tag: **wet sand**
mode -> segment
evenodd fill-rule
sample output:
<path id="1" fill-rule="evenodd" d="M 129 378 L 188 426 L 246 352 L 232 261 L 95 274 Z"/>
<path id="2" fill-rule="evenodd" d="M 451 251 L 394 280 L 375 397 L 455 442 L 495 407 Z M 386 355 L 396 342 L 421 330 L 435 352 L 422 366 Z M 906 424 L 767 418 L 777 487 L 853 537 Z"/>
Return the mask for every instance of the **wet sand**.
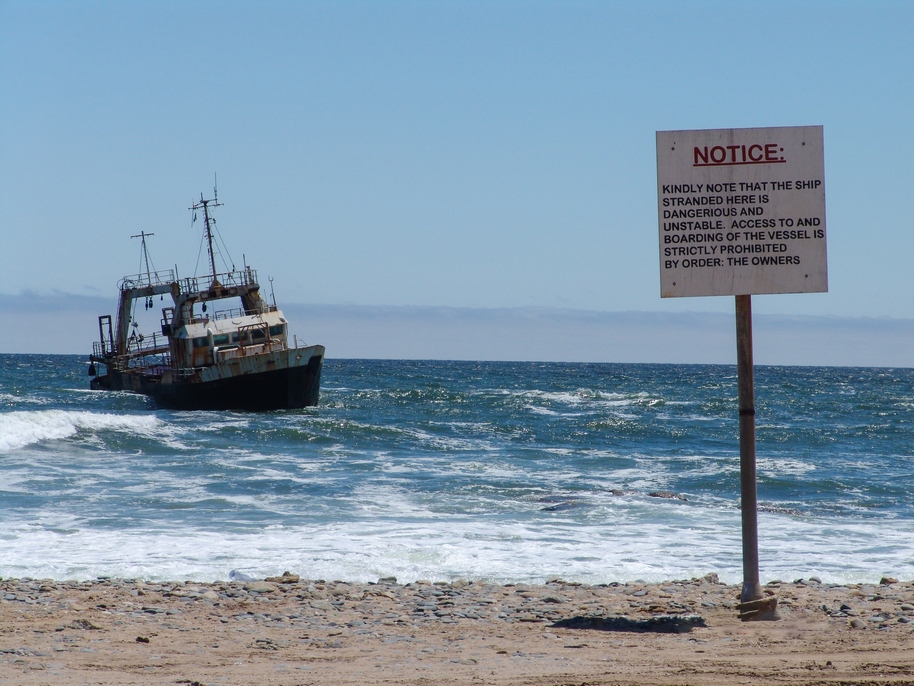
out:
<path id="1" fill-rule="evenodd" d="M 301 579 L 291 575 L 267 581 L 216 583 L 159 583 L 114 579 L 70 583 L 25 579 L 0 581 L 0 684 L 34 685 L 55 684 L 248 684 L 293 686 L 303 684 L 596 685 L 797 684 L 914 684 L 914 583 L 885 579 L 881 584 L 837 586 L 810 580 L 769 584 L 765 589 L 779 597 L 779 621 L 741 622 L 736 610 L 740 588 L 723 584 L 712 574 L 699 579 L 651 584 L 634 583 L 590 586 L 554 580 L 544 585 L 503 585 L 473 582 L 399 584 L 388 578 L 372 585 Z"/>

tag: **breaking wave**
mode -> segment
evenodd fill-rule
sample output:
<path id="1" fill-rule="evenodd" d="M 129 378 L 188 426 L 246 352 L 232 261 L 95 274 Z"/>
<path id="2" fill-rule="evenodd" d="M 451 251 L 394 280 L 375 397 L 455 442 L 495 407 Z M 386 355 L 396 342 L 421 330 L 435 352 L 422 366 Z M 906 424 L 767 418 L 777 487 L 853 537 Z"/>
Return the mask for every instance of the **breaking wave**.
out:
<path id="1" fill-rule="evenodd" d="M 17 411 L 0 414 L 0 452 L 6 452 L 46 441 L 62 440 L 75 436 L 81 432 L 94 433 L 105 431 L 113 431 L 146 435 L 155 432 L 163 423 L 155 416 L 126 415 L 60 410 L 44 410 L 40 411 Z"/>

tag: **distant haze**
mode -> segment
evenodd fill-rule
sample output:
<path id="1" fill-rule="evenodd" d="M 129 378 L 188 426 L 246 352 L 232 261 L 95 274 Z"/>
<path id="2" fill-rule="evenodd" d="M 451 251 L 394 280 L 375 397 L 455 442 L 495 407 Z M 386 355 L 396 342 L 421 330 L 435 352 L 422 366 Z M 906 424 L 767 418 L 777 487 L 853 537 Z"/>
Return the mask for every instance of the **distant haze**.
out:
<path id="1" fill-rule="evenodd" d="M 735 364 L 735 316 L 724 313 L 601 312 L 550 308 L 478 308 L 309 305 L 289 303 L 281 307 L 290 322 L 290 331 L 303 341 L 326 345 L 328 358 L 418 359 Z M 754 318 L 755 360 L 756 364 L 795 365 L 914 367 L 914 320 L 906 319 L 757 314 Z M 0 353 L 88 354 L 98 335 L 97 315 L 115 313 L 116 299 L 60 294 L 45 296 L 23 294 L 15 296 L 0 295 L 0 316 L 11 325 L 0 328 Z"/>

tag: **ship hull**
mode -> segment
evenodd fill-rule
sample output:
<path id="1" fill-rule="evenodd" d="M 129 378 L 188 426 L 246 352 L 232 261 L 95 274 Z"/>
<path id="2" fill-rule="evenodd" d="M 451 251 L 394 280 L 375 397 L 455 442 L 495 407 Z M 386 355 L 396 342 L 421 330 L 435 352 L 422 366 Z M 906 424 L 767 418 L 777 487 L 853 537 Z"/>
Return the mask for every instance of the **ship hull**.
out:
<path id="1" fill-rule="evenodd" d="M 274 353 L 237 358 L 197 370 L 192 375 L 177 379 L 171 370 L 164 370 L 161 375 L 109 369 L 108 373 L 93 380 L 92 388 L 99 390 L 128 391 L 150 396 L 159 406 L 168 409 L 191 410 L 226 410 L 265 411 L 301 408 L 318 405 L 320 381 L 324 352 L 323 346 L 317 345 Z"/>

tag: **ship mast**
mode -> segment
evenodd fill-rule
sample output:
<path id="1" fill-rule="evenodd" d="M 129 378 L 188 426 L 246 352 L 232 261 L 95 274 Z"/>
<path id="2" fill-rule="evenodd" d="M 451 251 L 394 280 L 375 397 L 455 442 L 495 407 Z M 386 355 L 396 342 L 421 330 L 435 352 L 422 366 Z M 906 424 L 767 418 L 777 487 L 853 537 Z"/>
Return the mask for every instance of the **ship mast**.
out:
<path id="1" fill-rule="evenodd" d="M 141 238 L 141 252 L 142 262 L 145 263 L 145 268 L 147 279 L 147 284 L 152 286 L 151 277 L 146 239 L 148 237 L 154 236 L 154 233 L 147 233 L 141 230 L 141 233 L 137 235 L 132 235 L 131 238 Z"/>
<path id="2" fill-rule="evenodd" d="M 204 212 L 205 230 L 205 236 L 207 241 L 208 253 L 212 271 L 213 286 L 219 285 L 216 276 L 217 273 L 215 265 L 213 239 L 213 230 L 215 223 L 215 218 L 210 216 L 209 211 L 210 204 L 215 208 L 223 205 L 218 203 L 215 188 L 214 191 L 214 199 L 204 199 L 201 192 L 200 202 L 194 202 L 190 209 L 194 211 L 202 207 Z M 193 218 L 196 219 L 196 213 Z"/>

